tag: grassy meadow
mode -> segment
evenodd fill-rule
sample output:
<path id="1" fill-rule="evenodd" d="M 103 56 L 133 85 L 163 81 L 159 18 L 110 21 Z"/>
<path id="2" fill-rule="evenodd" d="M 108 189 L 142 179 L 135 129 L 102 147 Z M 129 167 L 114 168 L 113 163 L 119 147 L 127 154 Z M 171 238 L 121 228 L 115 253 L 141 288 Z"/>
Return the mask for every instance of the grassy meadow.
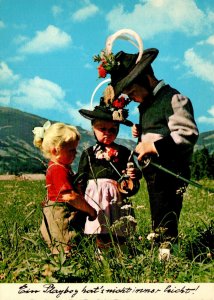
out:
<path id="1" fill-rule="evenodd" d="M 44 181 L 16 180 L 6 181 L 2 180 L 0 184 L 0 207 L 1 211 L 0 228 L 0 279 L 2 283 L 19 283 L 26 282 L 31 283 L 70 282 L 105 283 L 157 283 L 200 282 L 204 283 L 213 282 L 214 278 L 213 258 L 214 252 L 213 238 L 214 234 L 214 195 L 204 190 L 189 186 L 184 197 L 183 207 L 180 219 L 180 237 L 177 251 L 168 262 L 158 262 L 158 248 L 145 238 L 151 230 L 149 203 L 144 181 L 142 181 L 139 193 L 131 199 L 134 205 L 138 225 L 136 233 L 130 236 L 128 243 L 128 251 L 122 253 L 116 244 L 102 260 L 97 259 L 95 252 L 95 242 L 84 236 L 79 245 L 74 247 L 73 254 L 67 259 L 63 253 L 53 257 L 50 253 L 41 237 L 39 229 L 42 217 L 42 213 L 40 204 L 46 194 Z M 213 186 L 213 181 L 206 180 L 199 183 L 209 187 Z"/>

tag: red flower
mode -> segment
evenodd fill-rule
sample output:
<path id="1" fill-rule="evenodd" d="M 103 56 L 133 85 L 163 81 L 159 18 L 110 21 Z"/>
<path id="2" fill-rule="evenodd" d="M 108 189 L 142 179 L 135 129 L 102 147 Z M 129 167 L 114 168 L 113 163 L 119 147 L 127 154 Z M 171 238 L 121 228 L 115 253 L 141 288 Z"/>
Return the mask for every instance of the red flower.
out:
<path id="1" fill-rule="evenodd" d="M 110 158 L 117 155 L 117 150 L 112 148 L 110 148 L 108 152 L 108 155 Z"/>
<path id="2" fill-rule="evenodd" d="M 126 99 L 123 97 L 121 97 L 113 101 L 112 106 L 119 109 L 125 108 L 124 107 L 126 104 Z"/>
<path id="3" fill-rule="evenodd" d="M 103 64 L 100 64 L 98 68 L 99 77 L 104 78 L 106 77 L 107 72 L 103 66 Z"/>

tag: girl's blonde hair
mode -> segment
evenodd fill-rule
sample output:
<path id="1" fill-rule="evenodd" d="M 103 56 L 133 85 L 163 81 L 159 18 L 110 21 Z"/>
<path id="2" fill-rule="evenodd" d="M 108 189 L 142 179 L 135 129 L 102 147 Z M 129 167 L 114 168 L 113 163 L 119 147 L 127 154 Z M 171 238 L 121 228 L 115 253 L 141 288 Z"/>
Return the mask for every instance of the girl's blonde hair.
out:
<path id="1" fill-rule="evenodd" d="M 61 149 L 65 145 L 68 143 L 74 143 L 80 140 L 80 134 L 77 129 L 76 127 L 62 123 L 54 123 L 48 128 L 44 131 L 44 137 L 42 138 L 38 136 L 35 133 L 34 137 L 33 144 L 42 151 L 43 155 L 47 158 L 50 158 L 52 148 Z"/>

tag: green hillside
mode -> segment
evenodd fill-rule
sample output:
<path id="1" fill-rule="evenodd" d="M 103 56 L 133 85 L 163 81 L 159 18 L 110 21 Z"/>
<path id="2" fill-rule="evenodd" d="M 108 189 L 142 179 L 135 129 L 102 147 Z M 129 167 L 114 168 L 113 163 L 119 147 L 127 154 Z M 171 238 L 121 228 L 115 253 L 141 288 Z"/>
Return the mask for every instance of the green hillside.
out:
<path id="1" fill-rule="evenodd" d="M 42 126 L 46 120 L 46 119 L 40 117 L 32 114 L 26 113 L 16 109 L 5 107 L 0 107 L 0 174 L 28 173 L 31 172 L 36 173 L 45 171 L 45 161 L 38 149 L 33 146 L 33 136 L 32 131 L 34 127 Z M 79 144 L 77 156 L 73 165 L 73 169 L 76 170 L 82 150 L 94 144 L 94 134 L 90 131 L 85 130 L 80 127 L 77 127 L 81 135 L 81 140 Z M 124 144 L 132 150 L 136 144 L 130 140 L 116 139 L 119 144 Z M 49 120 L 53 123 L 57 122 Z"/>

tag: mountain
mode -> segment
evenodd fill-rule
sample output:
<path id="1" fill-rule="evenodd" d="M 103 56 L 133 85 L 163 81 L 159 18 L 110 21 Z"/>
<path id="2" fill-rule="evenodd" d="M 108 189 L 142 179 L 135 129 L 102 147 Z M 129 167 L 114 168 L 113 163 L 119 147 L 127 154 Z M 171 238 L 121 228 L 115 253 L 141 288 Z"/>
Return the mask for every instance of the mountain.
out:
<path id="1" fill-rule="evenodd" d="M 33 135 L 32 131 L 34 127 L 43 126 L 43 125 L 47 119 L 15 109 L 6 107 L 0 107 L 0 174 L 11 173 L 9 174 L 30 173 L 28 172 L 37 173 L 45 172 L 47 161 L 43 157 L 40 152 L 33 144 Z M 72 167 L 76 172 L 82 150 L 94 144 L 95 141 L 93 132 L 85 130 L 77 126 L 77 128 L 81 135 L 81 139 L 77 151 L 77 155 Z M 117 144 L 125 144 L 129 149 L 133 149 L 135 145 L 135 141 L 121 139 L 117 138 Z M 53 123 L 57 122 L 49 120 Z"/>
<path id="2" fill-rule="evenodd" d="M 211 131 L 200 133 L 197 143 L 195 147 L 195 150 L 199 150 L 203 148 L 204 147 L 206 147 L 208 149 L 209 153 L 213 153 L 214 151 L 214 130 Z"/>
<path id="3" fill-rule="evenodd" d="M 38 173 L 45 172 L 46 166 L 46 162 L 38 149 L 33 146 L 33 136 L 32 131 L 34 127 L 41 126 L 44 124 L 47 119 L 15 109 L 6 107 L 0 107 L 0 174 L 10 173 L 8 174 L 31 173 Z M 76 158 L 73 164 L 73 168 L 76 172 L 82 150 L 94 144 L 94 134 L 90 131 L 85 130 L 77 126 L 78 129 L 81 135 L 81 139 L 79 144 Z M 195 150 L 207 147 L 210 153 L 214 153 L 214 131 L 208 131 L 200 134 L 198 141 L 195 147 Z M 135 142 L 131 140 L 118 138 L 116 143 L 125 145 L 132 150 L 135 146 Z M 50 121 L 53 123 L 57 121 Z"/>

